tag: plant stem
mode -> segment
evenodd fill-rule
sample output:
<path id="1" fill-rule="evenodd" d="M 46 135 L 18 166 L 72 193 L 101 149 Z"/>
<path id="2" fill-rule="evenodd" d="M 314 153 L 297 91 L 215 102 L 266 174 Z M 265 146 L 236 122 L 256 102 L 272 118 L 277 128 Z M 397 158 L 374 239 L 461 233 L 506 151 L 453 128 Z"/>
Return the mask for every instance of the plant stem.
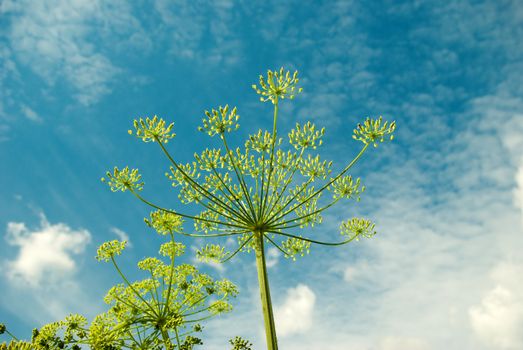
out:
<path id="1" fill-rule="evenodd" d="M 262 306 L 262 309 L 264 317 L 264 322 L 266 334 L 267 346 L 267 350 L 276 350 L 278 349 L 274 318 L 270 294 L 269 283 L 267 273 L 264 246 L 264 236 L 262 232 L 255 232 L 254 234 L 256 238 L 256 262 Z"/>

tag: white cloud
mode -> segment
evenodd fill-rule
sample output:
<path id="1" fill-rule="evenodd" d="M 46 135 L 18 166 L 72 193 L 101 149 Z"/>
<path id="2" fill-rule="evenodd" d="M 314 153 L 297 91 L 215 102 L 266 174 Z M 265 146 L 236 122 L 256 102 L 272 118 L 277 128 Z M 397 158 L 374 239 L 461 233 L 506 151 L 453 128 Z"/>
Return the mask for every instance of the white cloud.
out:
<path id="1" fill-rule="evenodd" d="M 21 108 L 22 112 L 26 118 L 34 122 L 41 123 L 43 120 L 34 110 L 29 107 L 25 105 L 22 105 Z"/>
<path id="2" fill-rule="evenodd" d="M 73 87 L 73 95 L 83 105 L 90 105 L 96 102 L 103 96 L 111 92 L 111 86 L 115 77 L 123 71 L 110 59 L 108 52 L 122 51 L 134 45 L 142 48 L 148 40 L 136 19 L 131 14 L 131 6 L 122 1 L 115 1 L 109 4 L 96 0 L 92 1 L 78 0 L 62 1 L 21 1 L 2 8 L 3 13 L 10 16 L 10 26 L 7 31 L 9 45 L 18 61 L 30 67 L 35 73 L 43 78 L 50 87 L 65 81 Z"/>
<path id="3" fill-rule="evenodd" d="M 512 263 L 501 263 L 493 270 L 492 277 L 496 285 L 485 294 L 480 304 L 470 308 L 469 313 L 471 325 L 479 338 L 486 344 L 500 350 L 513 350 L 523 348 L 523 281 L 520 276 L 523 276 L 523 267 Z"/>
<path id="4" fill-rule="evenodd" d="M 124 231 L 118 228 L 114 227 L 113 227 L 109 230 L 118 237 L 120 241 L 126 241 L 127 243 L 127 247 L 132 247 L 132 243 L 128 234 Z"/>
<path id="5" fill-rule="evenodd" d="M 64 223 L 50 224 L 42 214 L 40 227 L 33 230 L 28 229 L 25 223 L 9 222 L 7 226 L 6 240 L 9 245 L 19 248 L 17 256 L 13 259 L 6 261 L 4 271 L 9 280 L 34 287 L 38 287 L 47 284 L 52 284 L 61 279 L 70 277 L 78 267 L 73 255 L 82 254 L 91 239 L 90 233 L 84 229 L 74 230 Z"/>
<path id="6" fill-rule="evenodd" d="M 517 172 L 516 177 L 516 187 L 514 191 L 514 194 L 515 204 L 521 211 L 521 224 L 523 228 L 523 165 L 520 165 Z"/>
<path id="7" fill-rule="evenodd" d="M 369 267 L 368 262 L 366 261 L 360 261 L 356 264 L 354 264 L 349 266 L 345 268 L 343 275 L 345 281 L 351 283 L 357 281 L 359 277 L 360 278 L 364 277 L 365 271 L 368 271 Z"/>
<path id="8" fill-rule="evenodd" d="M 430 348 L 426 342 L 422 340 L 417 338 L 407 337 L 387 337 L 380 342 L 379 350 L 429 350 Z"/>
<path id="9" fill-rule="evenodd" d="M 279 261 L 280 253 L 278 249 L 274 247 L 272 247 L 268 249 L 266 255 L 266 264 L 267 268 L 271 268 L 277 265 Z"/>
<path id="10" fill-rule="evenodd" d="M 162 31 L 157 34 L 165 37 L 170 47 L 169 54 L 185 59 L 189 59 L 206 64 L 219 64 L 232 65 L 238 63 L 242 57 L 242 41 L 237 30 L 239 17 L 233 9 L 236 5 L 231 1 L 226 0 L 210 2 L 193 1 L 184 3 L 176 3 L 166 0 L 157 0 L 154 5 L 162 24 Z"/>
<path id="11" fill-rule="evenodd" d="M 275 308 L 275 320 L 277 332 L 278 335 L 284 337 L 288 335 L 305 332 L 310 329 L 313 323 L 313 314 L 316 297 L 313 291 L 307 286 L 300 283 L 297 287 L 288 289 L 287 292 L 287 296 L 283 304 Z"/>

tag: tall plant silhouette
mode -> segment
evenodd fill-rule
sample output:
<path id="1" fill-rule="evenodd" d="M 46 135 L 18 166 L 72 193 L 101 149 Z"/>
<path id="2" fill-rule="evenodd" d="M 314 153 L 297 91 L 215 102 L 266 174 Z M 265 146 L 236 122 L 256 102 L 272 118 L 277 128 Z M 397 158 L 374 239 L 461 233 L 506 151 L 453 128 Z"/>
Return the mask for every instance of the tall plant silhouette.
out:
<path id="1" fill-rule="evenodd" d="M 221 237 L 236 237 L 238 246 L 233 252 L 227 252 L 219 244 L 208 244 L 196 253 L 200 259 L 224 262 L 234 257 L 237 253 L 254 251 L 256 262 L 268 350 L 274 350 L 278 348 L 265 256 L 267 245 L 276 247 L 287 257 L 294 259 L 309 252 L 311 244 L 335 246 L 346 244 L 361 237 L 369 237 L 375 234 L 373 222 L 362 218 L 352 218 L 341 223 L 340 228 L 343 239 L 339 242 L 326 242 L 302 235 L 302 229 L 322 223 L 322 213 L 344 199 L 358 199 L 364 188 L 358 180 L 347 173 L 370 147 L 386 140 L 392 140 L 396 124 L 378 119 L 367 119 L 354 129 L 353 138 L 364 144 L 356 155 L 337 175 L 332 175 L 332 162 L 320 158 L 314 151 L 321 145 L 325 130 L 317 128 L 313 123 L 298 124 L 288 134 L 288 145 L 278 135 L 279 104 L 288 99 L 292 99 L 303 90 L 297 86 L 299 81 L 297 71 L 292 74 L 282 68 L 278 71 L 268 71 L 267 76 L 260 76 L 258 85 L 252 86 L 263 102 L 273 103 L 273 123 L 271 132 L 262 130 L 248 137 L 243 147 L 232 148 L 226 135 L 239 129 L 237 109 L 226 106 L 206 111 L 199 130 L 218 140 L 219 146 L 194 154 L 194 161 L 186 164 L 177 162 L 167 149 L 168 142 L 175 137 L 172 124 L 157 117 L 134 120 L 134 129 L 128 132 L 143 141 L 157 143 L 171 165 L 166 175 L 178 192 L 178 197 L 183 204 L 196 206 L 200 210 L 197 214 L 171 209 L 167 206 L 153 203 L 142 194 L 143 184 L 138 170 L 127 167 L 120 169 L 116 168 L 104 178 L 113 191 L 128 191 L 141 201 L 156 210 L 147 221 L 152 226 L 163 220 L 189 220 L 194 225 L 192 230 L 179 230 L 179 234 L 192 237 L 216 238 Z M 330 199 L 318 201 L 325 192 L 330 193 Z"/>

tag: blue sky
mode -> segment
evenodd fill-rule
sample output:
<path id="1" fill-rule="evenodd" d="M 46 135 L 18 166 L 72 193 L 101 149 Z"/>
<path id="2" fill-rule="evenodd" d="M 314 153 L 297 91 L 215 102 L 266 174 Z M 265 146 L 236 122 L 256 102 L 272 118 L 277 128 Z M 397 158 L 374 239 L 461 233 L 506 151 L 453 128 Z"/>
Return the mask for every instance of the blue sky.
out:
<path id="1" fill-rule="evenodd" d="M 270 277 L 282 349 L 426 350 L 449 349 L 523 349 L 523 340 L 523 106 L 523 7 L 519 1 L 313 1 L 149 1 L 1 1 L 0 6 L 0 244 L 0 317 L 17 335 L 29 337 L 31 329 L 75 311 L 91 315 L 104 310 L 101 298 L 117 278 L 113 270 L 93 259 L 99 243 L 127 235 L 132 245 L 121 258 L 132 277 L 136 261 L 155 252 L 160 240 L 142 224 L 149 210 L 128 195 L 111 193 L 98 179 L 115 164 L 141 168 L 148 195 L 176 209 L 179 205 L 163 173 L 168 166 L 159 149 L 127 136 L 133 118 L 158 115 L 175 123 L 176 138 L 169 147 L 181 162 L 210 143 L 207 137 L 196 130 L 205 110 L 227 103 L 238 107 L 242 127 L 233 142 L 240 143 L 249 133 L 271 126 L 271 106 L 260 103 L 250 86 L 268 69 L 299 69 L 304 93 L 282 108 L 280 131 L 285 132 L 297 122 L 312 121 L 327 128 L 322 154 L 341 166 L 357 153 L 358 145 L 350 137 L 353 127 L 367 116 L 381 116 L 398 121 L 396 140 L 368 153 L 352 174 L 362 178 L 367 190 L 359 204 L 347 203 L 329 213 L 317 235 L 335 238 L 338 223 L 349 215 L 364 215 L 375 220 L 379 233 L 374 239 L 337 249 L 314 248 L 310 255 L 293 263 L 271 252 Z M 222 267 L 200 266 L 217 276 L 226 276 L 241 286 L 235 312 L 207 324 L 205 349 L 223 349 L 227 339 L 237 334 L 250 338 L 260 350 L 264 341 L 253 256 L 246 255 Z M 186 245 L 197 247 L 200 242 L 190 241 Z"/>

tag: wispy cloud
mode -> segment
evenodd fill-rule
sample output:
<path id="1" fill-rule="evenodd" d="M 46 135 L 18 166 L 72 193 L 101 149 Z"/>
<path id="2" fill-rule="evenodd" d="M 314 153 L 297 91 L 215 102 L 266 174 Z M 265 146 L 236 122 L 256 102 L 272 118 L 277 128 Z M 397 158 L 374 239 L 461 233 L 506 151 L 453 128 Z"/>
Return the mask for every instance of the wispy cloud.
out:
<path id="1" fill-rule="evenodd" d="M 20 64 L 29 66 L 34 73 L 43 78 L 50 87 L 58 85 L 65 80 L 73 89 L 73 94 L 83 105 L 90 105 L 96 102 L 103 96 L 111 92 L 113 81 L 123 70 L 110 58 L 108 47 L 120 34 L 129 32 L 130 28 L 136 29 L 133 37 L 141 34 L 136 19 L 131 15 L 129 6 L 121 1 L 113 2 L 109 5 L 99 1 L 74 0 L 76 1 L 40 1 L 36 3 L 28 1 L 13 2 L 1 8 L 10 24 L 7 34 L 9 45 Z M 121 47 L 125 40 L 119 43 Z"/>
<path id="2" fill-rule="evenodd" d="M 157 32 L 162 39 L 167 41 L 170 54 L 182 59 L 194 60 L 200 63 L 216 65 L 221 64 L 230 65 L 238 63 L 242 56 L 242 45 L 237 28 L 239 17 L 238 11 L 232 11 L 235 5 L 233 1 L 224 0 L 212 2 L 194 1 L 183 3 L 175 3 L 164 0 L 157 0 L 154 5 L 162 24 L 161 31 Z"/>
<path id="3" fill-rule="evenodd" d="M 29 107 L 25 105 L 23 105 L 21 106 L 22 112 L 26 118 L 34 122 L 39 123 L 43 122 L 43 120 L 34 110 Z"/>
<path id="4" fill-rule="evenodd" d="M 132 243 L 128 234 L 124 231 L 116 227 L 112 227 L 110 230 L 111 232 L 117 236 L 120 241 L 126 241 L 127 243 L 127 247 L 132 247 Z"/>

